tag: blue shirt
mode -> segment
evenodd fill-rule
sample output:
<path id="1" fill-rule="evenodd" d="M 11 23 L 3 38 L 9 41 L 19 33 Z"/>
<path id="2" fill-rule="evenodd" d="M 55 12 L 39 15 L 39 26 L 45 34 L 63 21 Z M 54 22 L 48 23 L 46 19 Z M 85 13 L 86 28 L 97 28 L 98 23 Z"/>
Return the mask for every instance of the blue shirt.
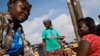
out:
<path id="1" fill-rule="evenodd" d="M 12 44 L 11 45 L 11 46 L 7 51 L 8 54 L 10 54 L 10 56 L 18 56 L 18 53 L 22 47 L 22 44 L 21 33 L 18 29 L 14 34 L 14 39 Z"/>

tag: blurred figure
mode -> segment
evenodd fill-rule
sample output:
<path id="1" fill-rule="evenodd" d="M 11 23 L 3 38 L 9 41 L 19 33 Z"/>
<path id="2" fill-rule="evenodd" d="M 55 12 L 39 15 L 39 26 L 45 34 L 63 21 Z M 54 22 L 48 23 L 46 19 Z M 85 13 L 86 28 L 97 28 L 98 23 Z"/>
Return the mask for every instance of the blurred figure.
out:
<path id="1" fill-rule="evenodd" d="M 99 20 L 100 19 L 100 15 L 98 15 Z"/>
<path id="2" fill-rule="evenodd" d="M 100 35 L 100 24 L 98 24 L 96 30 L 97 28 L 96 33 L 99 37 Z"/>
<path id="3" fill-rule="evenodd" d="M 100 35 L 100 24 L 98 24 L 97 27 L 96 33 L 99 37 Z M 99 21 L 100 19 L 100 15 L 98 15 Z"/>
<path id="4" fill-rule="evenodd" d="M 44 53 L 44 49 L 42 44 L 39 44 L 38 51 L 40 56 L 45 56 Z"/>
<path id="5" fill-rule="evenodd" d="M 77 52 L 77 56 L 100 56 L 100 36 L 98 36 L 95 34 L 96 33 L 96 25 L 94 24 L 94 21 L 91 21 L 91 19 L 93 20 L 91 17 L 82 18 L 82 19 L 78 20 L 77 25 L 78 25 L 78 31 L 81 38 L 81 39 L 79 43 L 78 52 Z M 91 19 L 90 18 L 91 18 Z"/>
<path id="6" fill-rule="evenodd" d="M 47 20 L 43 20 L 43 23 L 46 28 L 47 29 L 43 30 L 42 34 L 43 44 L 45 52 L 45 55 L 48 56 L 63 56 L 63 54 L 60 49 L 61 49 L 61 48 L 60 44 L 58 40 L 59 40 L 60 36 L 56 29 L 55 30 L 52 26 L 52 23 L 50 19 L 45 19 Z"/>

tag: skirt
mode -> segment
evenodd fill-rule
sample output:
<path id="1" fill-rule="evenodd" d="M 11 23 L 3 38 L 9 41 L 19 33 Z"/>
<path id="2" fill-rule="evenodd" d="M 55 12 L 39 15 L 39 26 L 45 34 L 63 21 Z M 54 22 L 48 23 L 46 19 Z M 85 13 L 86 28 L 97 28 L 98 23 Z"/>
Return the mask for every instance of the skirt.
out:
<path id="1" fill-rule="evenodd" d="M 57 50 L 49 52 L 47 52 L 45 56 L 64 56 L 64 54 L 62 50 L 60 49 Z"/>

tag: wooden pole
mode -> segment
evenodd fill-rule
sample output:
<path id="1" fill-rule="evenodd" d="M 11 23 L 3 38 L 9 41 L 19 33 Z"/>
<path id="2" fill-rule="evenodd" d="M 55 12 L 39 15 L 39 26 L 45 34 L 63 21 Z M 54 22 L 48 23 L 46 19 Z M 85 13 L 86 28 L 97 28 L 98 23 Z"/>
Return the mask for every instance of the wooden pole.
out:
<path id="1" fill-rule="evenodd" d="M 79 0 L 67 0 L 67 2 L 70 14 L 73 25 L 75 34 L 76 36 L 77 42 L 81 41 L 80 40 L 80 38 L 78 34 L 77 21 L 78 20 L 83 17 L 82 11 L 79 3 Z"/>

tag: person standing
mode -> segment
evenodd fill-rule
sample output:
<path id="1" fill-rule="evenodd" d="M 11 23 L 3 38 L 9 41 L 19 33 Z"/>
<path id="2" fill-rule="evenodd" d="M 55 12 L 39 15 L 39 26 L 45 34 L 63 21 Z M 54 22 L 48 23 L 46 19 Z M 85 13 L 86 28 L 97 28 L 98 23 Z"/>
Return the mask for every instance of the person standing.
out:
<path id="1" fill-rule="evenodd" d="M 8 7 L 8 12 L 6 13 L 0 13 L 0 56 L 3 56 L 7 54 L 7 55 L 12 56 L 17 56 L 21 55 L 24 56 L 25 52 L 24 54 L 24 49 L 25 43 L 24 45 L 25 39 L 23 28 L 21 24 L 19 23 L 22 23 L 27 20 L 29 15 L 30 15 L 31 5 L 27 0 L 9 0 L 7 5 Z"/>
<path id="2" fill-rule="evenodd" d="M 58 40 L 59 40 L 60 36 L 56 29 L 55 30 L 52 26 L 52 23 L 50 19 L 46 19 L 42 21 L 44 22 L 43 23 L 46 28 L 46 29 L 43 30 L 42 34 L 43 44 L 45 52 L 45 55 L 48 56 L 63 56 L 63 53 L 59 51 L 62 51 L 60 50 L 61 48 L 60 44 Z"/>

